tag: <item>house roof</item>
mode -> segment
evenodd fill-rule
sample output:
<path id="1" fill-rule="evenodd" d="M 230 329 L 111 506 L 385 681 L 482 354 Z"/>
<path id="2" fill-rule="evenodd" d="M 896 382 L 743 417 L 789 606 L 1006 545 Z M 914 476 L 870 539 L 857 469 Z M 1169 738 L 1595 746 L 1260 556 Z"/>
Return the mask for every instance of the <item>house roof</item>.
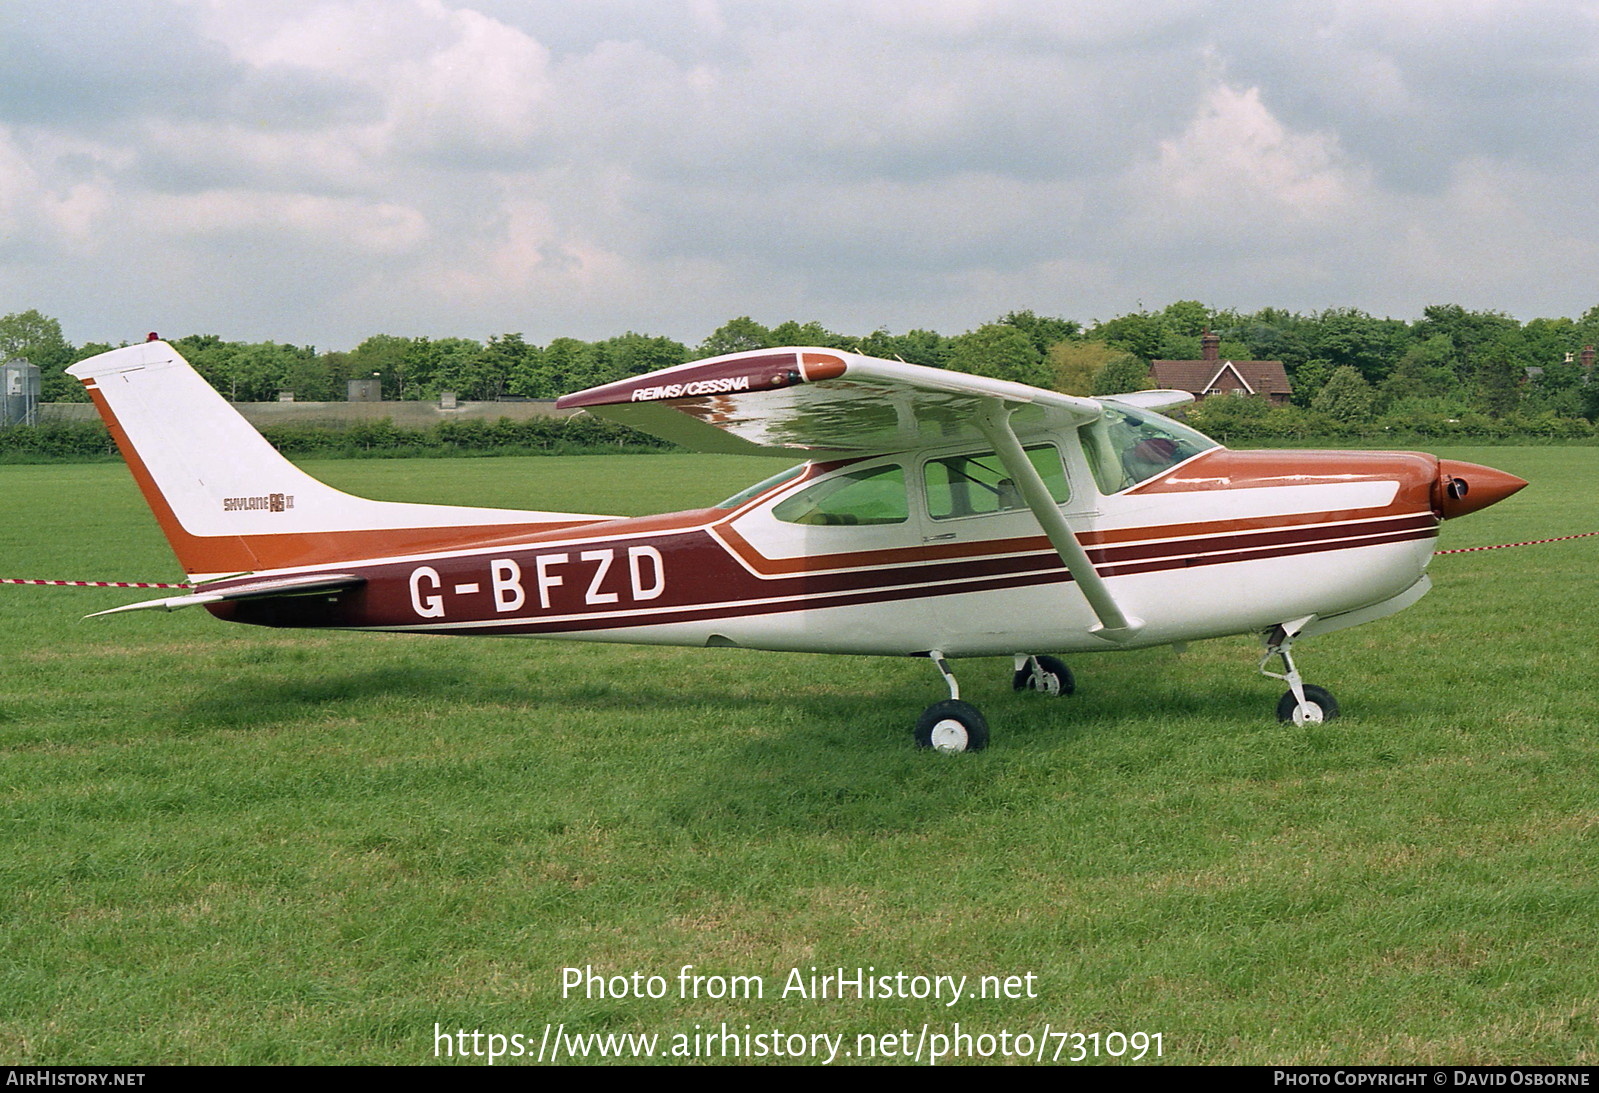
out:
<path id="1" fill-rule="evenodd" d="M 1219 390 L 1243 389 L 1250 393 L 1271 396 L 1289 396 L 1293 390 L 1282 361 L 1155 360 L 1151 362 L 1153 381 L 1157 387 L 1188 391 L 1198 396 Z"/>

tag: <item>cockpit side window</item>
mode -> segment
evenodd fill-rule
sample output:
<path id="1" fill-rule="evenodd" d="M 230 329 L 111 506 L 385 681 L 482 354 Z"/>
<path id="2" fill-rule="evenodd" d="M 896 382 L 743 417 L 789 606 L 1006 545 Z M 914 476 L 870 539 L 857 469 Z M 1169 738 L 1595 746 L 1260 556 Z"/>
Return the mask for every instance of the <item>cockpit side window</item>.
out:
<path id="1" fill-rule="evenodd" d="M 1112 494 L 1139 484 L 1202 452 L 1219 446 L 1217 442 L 1170 419 L 1124 407 L 1107 406 L 1099 419 L 1080 428 L 1083 451 L 1101 494 Z"/>
<path id="2" fill-rule="evenodd" d="M 786 523 L 810 525 L 874 525 L 904 523 L 909 515 L 904 469 L 899 464 L 889 464 L 840 474 L 825 478 L 778 503 L 771 510 L 773 517 Z"/>
<path id="3" fill-rule="evenodd" d="M 995 452 L 930 460 L 925 466 L 924 478 L 929 514 L 934 520 L 1024 509 L 1026 504 L 1019 487 L 1008 474 Z M 1056 502 L 1063 505 L 1070 495 L 1058 448 L 1047 444 L 1030 447 L 1024 450 Z"/>

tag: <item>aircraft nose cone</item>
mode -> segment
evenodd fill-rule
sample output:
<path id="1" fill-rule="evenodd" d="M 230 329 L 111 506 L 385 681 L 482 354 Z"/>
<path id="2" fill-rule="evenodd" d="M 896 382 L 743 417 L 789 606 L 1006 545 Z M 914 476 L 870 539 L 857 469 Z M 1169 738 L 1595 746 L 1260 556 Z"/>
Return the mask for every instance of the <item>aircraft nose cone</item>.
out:
<path id="1" fill-rule="evenodd" d="M 1497 469 L 1460 461 L 1439 459 L 1439 476 L 1434 486 L 1434 505 L 1444 519 L 1453 519 L 1485 508 L 1517 492 L 1528 484 L 1525 480 Z"/>

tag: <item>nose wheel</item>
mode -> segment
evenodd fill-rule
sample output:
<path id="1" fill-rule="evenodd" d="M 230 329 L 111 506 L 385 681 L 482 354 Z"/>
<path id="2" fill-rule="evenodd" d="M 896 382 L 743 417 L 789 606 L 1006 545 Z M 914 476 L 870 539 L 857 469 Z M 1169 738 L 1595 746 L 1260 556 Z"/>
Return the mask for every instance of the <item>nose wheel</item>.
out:
<path id="1" fill-rule="evenodd" d="M 1263 640 L 1266 650 L 1260 664 L 1261 674 L 1287 682 L 1290 688 L 1277 704 L 1277 717 L 1280 722 L 1301 725 L 1323 723 L 1339 716 L 1339 706 L 1332 694 L 1323 687 L 1304 684 L 1291 655 L 1291 647 L 1297 634 L 1312 620 L 1312 616 L 1294 622 L 1277 625 L 1264 633 Z M 1284 669 L 1282 673 L 1268 671 L 1266 666 L 1274 656 L 1281 658 Z"/>
<path id="2" fill-rule="evenodd" d="M 1333 695 L 1325 689 L 1314 685 L 1303 685 L 1303 700 L 1292 691 L 1285 693 L 1277 705 L 1277 717 L 1280 722 L 1291 722 L 1297 725 L 1320 723 L 1338 717 L 1339 707 Z"/>

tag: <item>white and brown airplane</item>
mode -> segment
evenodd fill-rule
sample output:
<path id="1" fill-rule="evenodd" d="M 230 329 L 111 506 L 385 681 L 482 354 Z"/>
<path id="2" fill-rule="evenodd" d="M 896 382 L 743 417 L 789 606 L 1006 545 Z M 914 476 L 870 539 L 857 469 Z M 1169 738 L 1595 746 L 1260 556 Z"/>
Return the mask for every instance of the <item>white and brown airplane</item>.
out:
<path id="1" fill-rule="evenodd" d="M 1263 635 L 1262 673 L 1287 682 L 1277 716 L 1300 724 L 1337 716 L 1332 695 L 1302 681 L 1290 651 L 1295 641 L 1381 618 L 1415 603 L 1431 587 L 1426 573 L 1441 520 L 1484 508 L 1527 484 L 1501 471 L 1412 452 L 1233 451 L 1158 412 L 1192 400 L 1186 393 L 1154 390 L 1096 400 L 833 350 L 796 348 L 749 351 L 686 364 L 565 396 L 560 402 L 700 450 L 805 460 L 708 509 L 639 518 L 382 502 L 352 497 L 313 479 L 281 456 L 168 345 L 154 340 L 87 359 L 68 370 L 86 385 L 195 591 L 106 611 L 203 606 L 220 619 L 263 625 L 927 657 L 945 678 L 950 697 L 927 708 L 914 730 L 917 744 L 952 752 L 984 747 L 989 733 L 981 712 L 960 698 L 950 659 L 1011 655 L 1016 688 L 1068 695 L 1073 675 L 1054 654 L 1149 647 L 1244 633 Z"/>

